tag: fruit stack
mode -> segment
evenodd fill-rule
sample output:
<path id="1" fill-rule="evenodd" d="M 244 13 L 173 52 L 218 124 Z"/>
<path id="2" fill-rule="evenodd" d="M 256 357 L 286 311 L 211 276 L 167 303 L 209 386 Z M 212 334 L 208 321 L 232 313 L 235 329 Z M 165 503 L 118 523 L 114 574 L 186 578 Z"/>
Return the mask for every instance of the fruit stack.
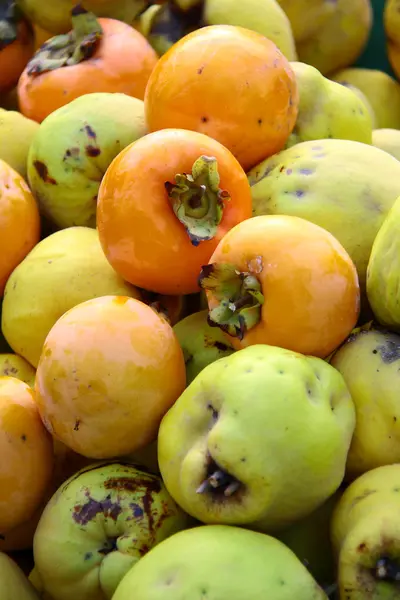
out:
<path id="1" fill-rule="evenodd" d="M 374 18 L 370 0 L 172 0 L 156 3 L 145 0 L 0 0 L 0 445 L 0 600 L 395 600 L 400 598 L 400 87 L 400 16 L 398 0 L 381 3 L 388 55 L 394 74 L 356 65 L 369 40 Z"/>

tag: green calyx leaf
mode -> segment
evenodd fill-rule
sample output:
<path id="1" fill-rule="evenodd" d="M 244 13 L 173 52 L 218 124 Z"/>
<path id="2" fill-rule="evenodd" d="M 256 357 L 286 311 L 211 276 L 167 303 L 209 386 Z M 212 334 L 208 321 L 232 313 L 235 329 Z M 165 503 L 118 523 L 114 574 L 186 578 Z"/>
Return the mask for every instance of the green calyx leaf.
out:
<path id="1" fill-rule="evenodd" d="M 209 312 L 208 321 L 210 326 L 217 326 L 230 335 L 242 340 L 246 332 L 258 324 L 261 318 L 261 308 L 264 302 L 264 297 L 261 290 L 261 285 L 255 274 L 248 272 L 239 272 L 234 266 L 227 263 L 215 263 L 203 266 L 199 279 L 199 284 L 202 289 L 212 292 L 213 296 L 219 301 L 218 305 Z"/>
<path id="2" fill-rule="evenodd" d="M 191 174 L 176 174 L 175 183 L 166 182 L 165 186 L 175 215 L 184 226 L 193 245 L 197 246 L 201 242 L 215 238 L 218 227 L 222 219 L 225 203 L 230 200 L 229 192 L 219 189 L 220 180 L 217 161 L 214 157 L 202 156 L 194 163 Z"/>
<path id="3" fill-rule="evenodd" d="M 97 49 L 103 37 L 103 32 L 102 28 L 94 14 L 87 11 L 79 4 L 72 11 L 72 23 L 73 27 L 72 31 L 67 34 L 58 35 L 45 42 L 29 63 L 27 69 L 29 75 L 37 75 L 63 67 L 68 66 L 76 65 L 91 58 Z"/>

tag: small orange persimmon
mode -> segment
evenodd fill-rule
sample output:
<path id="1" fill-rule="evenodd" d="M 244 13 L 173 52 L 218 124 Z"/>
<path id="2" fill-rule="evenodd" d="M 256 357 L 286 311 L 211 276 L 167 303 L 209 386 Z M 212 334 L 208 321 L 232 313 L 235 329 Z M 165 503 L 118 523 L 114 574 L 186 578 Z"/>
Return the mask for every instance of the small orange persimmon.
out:
<path id="1" fill-rule="evenodd" d="M 202 132 L 218 140 L 232 152 L 246 170 L 283 148 L 295 124 L 298 110 L 298 93 L 295 75 L 289 63 L 273 42 L 258 33 L 239 27 L 224 25 L 215 25 L 201 28 L 185 36 L 160 58 L 150 77 L 146 91 L 145 104 L 146 117 L 150 131 L 176 127 Z"/>
<path id="2" fill-rule="evenodd" d="M 186 387 L 186 377 L 183 353 L 172 328 L 162 316 L 141 301 L 124 296 L 104 296 L 77 305 L 60 318 L 47 336 L 36 374 L 35 387 L 39 409 L 46 427 L 55 437 L 80 455 L 90 458 L 108 458 L 127 455 L 151 443 L 156 438 L 160 420 Z"/>
<path id="3" fill-rule="evenodd" d="M 79 7 L 74 9 L 72 18 L 74 29 L 67 35 L 57 36 L 44 43 L 21 75 L 18 86 L 19 108 L 24 115 L 39 122 L 60 107 L 83 95 L 94 92 L 117 92 L 143 99 L 148 79 L 157 61 L 157 55 L 145 37 L 132 27 L 118 20 L 106 18 L 98 18 Z"/>
<path id="4" fill-rule="evenodd" d="M 209 324 L 225 331 L 232 345 L 237 349 L 256 344 L 267 344 L 277 346 L 308 355 L 325 358 L 344 341 L 355 325 L 359 316 L 360 295 L 357 271 L 350 257 L 338 241 L 326 230 L 302 218 L 291 216 L 267 215 L 252 218 L 232 229 L 221 241 L 207 265 L 203 267 L 200 277 L 201 286 L 206 290 L 209 308 Z"/>
<path id="5" fill-rule="evenodd" d="M 27 384 L 13 377 L 0 377 L 0 533 L 11 530 L 31 518 L 40 505 L 51 479 L 53 467 L 53 446 L 51 437 L 46 430 L 41 420 L 32 389 Z"/>
<path id="6" fill-rule="evenodd" d="M 201 266 L 208 261 L 215 248 L 227 231 L 243 220 L 251 217 L 251 191 L 245 172 L 230 151 L 215 140 L 203 134 L 187 130 L 169 129 L 146 135 L 123 150 L 113 161 L 106 172 L 99 190 L 97 210 L 97 224 L 101 243 L 106 256 L 113 268 L 126 280 L 144 289 L 162 294 L 178 295 L 199 292 L 197 279 Z"/>
<path id="7" fill-rule="evenodd" d="M 40 239 L 40 219 L 38 207 L 24 179 L 4 161 L 0 160 L 0 283 L 0 297 L 2 296 L 7 279 L 16 266 L 20 263 Z"/>
<path id="8" fill-rule="evenodd" d="M 22 17 L 19 12 L 14 1 L 10 0 L 5 0 L 0 5 L 0 92 L 4 93 L 10 90 L 16 85 L 21 74 L 25 68 L 34 51 L 34 36 L 30 25 L 27 20 Z"/>

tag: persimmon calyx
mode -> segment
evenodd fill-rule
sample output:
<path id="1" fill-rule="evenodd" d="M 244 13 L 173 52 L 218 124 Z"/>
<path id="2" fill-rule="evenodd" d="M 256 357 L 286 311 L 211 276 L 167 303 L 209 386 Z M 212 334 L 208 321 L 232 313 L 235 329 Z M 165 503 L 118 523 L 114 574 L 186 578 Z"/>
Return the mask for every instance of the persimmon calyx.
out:
<path id="1" fill-rule="evenodd" d="M 212 293 L 219 303 L 215 308 L 211 309 L 208 315 L 208 322 L 210 326 L 219 327 L 231 336 L 242 340 L 246 332 L 258 324 L 261 318 L 261 312 L 264 301 L 260 282 L 254 274 L 249 272 L 240 272 L 233 265 L 226 263 L 213 263 L 202 267 L 199 282 L 201 288 Z"/>
<path id="2" fill-rule="evenodd" d="M 29 75 L 37 75 L 63 67 L 76 65 L 91 58 L 97 49 L 103 37 L 103 30 L 96 17 L 93 13 L 87 11 L 78 4 L 72 11 L 72 23 L 73 27 L 72 31 L 67 34 L 58 35 L 45 42 L 28 64 L 27 71 Z"/>
<path id="3" fill-rule="evenodd" d="M 22 15 L 19 15 L 19 11 L 17 6 L 15 0 L 7 0 L 4 2 L 0 2 L 0 50 L 13 43 L 18 39 L 18 23 Z"/>
<path id="4" fill-rule="evenodd" d="M 203 241 L 209 240 L 215 237 L 218 227 L 222 219 L 225 203 L 231 199 L 229 193 L 219 188 L 220 180 L 216 158 L 202 155 L 196 160 L 193 166 L 191 174 L 176 174 L 174 183 L 166 182 L 165 186 L 174 212 L 179 221 L 183 224 L 193 245 L 197 246 Z"/>

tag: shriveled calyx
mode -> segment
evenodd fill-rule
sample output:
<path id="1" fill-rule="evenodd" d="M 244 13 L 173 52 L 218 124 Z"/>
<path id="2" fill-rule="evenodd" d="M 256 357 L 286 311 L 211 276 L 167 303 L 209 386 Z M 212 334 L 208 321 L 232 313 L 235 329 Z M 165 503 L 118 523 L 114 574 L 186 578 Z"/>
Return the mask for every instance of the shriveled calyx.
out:
<path id="1" fill-rule="evenodd" d="M 215 497 L 215 499 L 224 497 L 228 498 L 238 493 L 243 486 L 243 484 L 234 476 L 221 467 L 214 461 L 209 454 L 207 462 L 207 468 L 206 477 L 196 491 L 199 494 L 203 494 L 208 493 Z"/>
<path id="2" fill-rule="evenodd" d="M 217 233 L 218 227 L 222 219 L 225 203 L 231 199 L 228 192 L 220 189 L 220 180 L 217 161 L 215 157 L 201 156 L 194 163 L 191 174 L 176 174 L 174 183 L 166 181 L 165 186 L 173 210 L 177 218 L 184 226 L 192 244 L 197 247 L 200 242 L 213 239 Z"/>
<path id="3" fill-rule="evenodd" d="M 400 585 L 400 563 L 388 557 L 381 557 L 377 562 L 374 574 L 376 579 L 383 581 L 390 582 L 398 582 Z"/>
<path id="4" fill-rule="evenodd" d="M 199 279 L 199 284 L 201 288 L 212 293 L 213 297 L 217 299 L 219 303 L 216 307 L 210 310 L 208 316 L 208 322 L 210 326 L 217 326 L 230 335 L 242 340 L 246 332 L 258 324 L 261 318 L 261 312 L 264 301 L 260 283 L 255 273 L 238 271 L 235 266 L 228 263 L 214 263 L 203 266 Z"/>
<path id="5" fill-rule="evenodd" d="M 63 67 L 76 65 L 91 58 L 97 49 L 103 37 L 103 30 L 95 15 L 87 11 L 79 4 L 73 8 L 71 15 L 73 28 L 69 33 L 58 35 L 45 42 L 28 64 L 27 71 L 29 75 L 37 75 Z"/>
<path id="6" fill-rule="evenodd" d="M 22 18 L 22 14 L 16 4 L 15 0 L 0 0 L 0 50 L 16 41 L 18 37 L 18 24 Z"/>

